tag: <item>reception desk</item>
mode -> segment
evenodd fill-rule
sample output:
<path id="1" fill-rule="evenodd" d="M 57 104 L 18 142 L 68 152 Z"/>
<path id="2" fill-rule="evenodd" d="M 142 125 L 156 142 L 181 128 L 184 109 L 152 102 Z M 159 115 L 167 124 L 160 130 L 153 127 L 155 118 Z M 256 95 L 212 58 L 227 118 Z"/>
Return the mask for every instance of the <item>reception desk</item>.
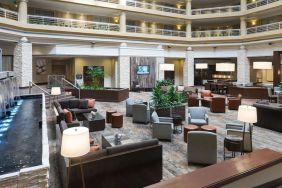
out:
<path id="1" fill-rule="evenodd" d="M 268 99 L 268 92 L 266 87 L 254 87 L 236 86 L 229 86 L 228 88 L 229 94 L 233 96 L 238 96 L 236 95 L 241 94 L 243 99 Z"/>

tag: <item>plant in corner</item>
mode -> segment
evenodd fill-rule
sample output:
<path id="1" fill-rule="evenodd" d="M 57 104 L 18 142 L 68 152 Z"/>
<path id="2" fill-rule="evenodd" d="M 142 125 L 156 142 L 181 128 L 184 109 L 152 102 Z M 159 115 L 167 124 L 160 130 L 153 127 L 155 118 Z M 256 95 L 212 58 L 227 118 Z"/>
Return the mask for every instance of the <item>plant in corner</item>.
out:
<path id="1" fill-rule="evenodd" d="M 92 88 L 95 89 L 100 89 L 103 87 L 100 84 L 100 80 L 104 78 L 104 70 L 100 67 L 93 67 L 89 69 L 87 73 L 90 77 L 91 75 L 92 81 Z"/>

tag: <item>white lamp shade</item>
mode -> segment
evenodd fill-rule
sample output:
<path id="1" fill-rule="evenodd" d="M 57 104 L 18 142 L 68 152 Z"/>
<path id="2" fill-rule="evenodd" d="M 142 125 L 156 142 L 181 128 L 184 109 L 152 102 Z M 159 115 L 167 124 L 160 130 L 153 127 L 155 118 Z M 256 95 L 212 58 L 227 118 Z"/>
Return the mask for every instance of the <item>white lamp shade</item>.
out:
<path id="1" fill-rule="evenodd" d="M 61 88 L 59 87 L 52 87 L 51 90 L 51 95 L 60 95 L 61 93 Z"/>
<path id="2" fill-rule="evenodd" d="M 234 72 L 235 70 L 235 64 L 233 63 L 216 63 L 216 71 L 223 72 Z"/>
<path id="3" fill-rule="evenodd" d="M 174 71 L 174 64 L 160 64 L 160 70 L 167 71 Z"/>
<path id="4" fill-rule="evenodd" d="M 257 109 L 255 107 L 251 106 L 244 105 L 240 105 L 238 111 L 238 120 L 246 123 L 256 123 L 257 121 Z"/>
<path id="5" fill-rule="evenodd" d="M 208 68 L 208 64 L 206 63 L 197 63 L 195 66 L 196 69 L 207 69 Z"/>
<path id="6" fill-rule="evenodd" d="M 253 62 L 253 69 L 266 69 L 267 70 L 272 69 L 272 62 Z"/>
<path id="7" fill-rule="evenodd" d="M 90 150 L 89 130 L 89 129 L 85 127 L 72 127 L 74 128 L 69 128 L 65 130 L 64 130 L 62 138 L 61 153 L 62 156 L 70 158 L 79 157 L 87 154 Z"/>

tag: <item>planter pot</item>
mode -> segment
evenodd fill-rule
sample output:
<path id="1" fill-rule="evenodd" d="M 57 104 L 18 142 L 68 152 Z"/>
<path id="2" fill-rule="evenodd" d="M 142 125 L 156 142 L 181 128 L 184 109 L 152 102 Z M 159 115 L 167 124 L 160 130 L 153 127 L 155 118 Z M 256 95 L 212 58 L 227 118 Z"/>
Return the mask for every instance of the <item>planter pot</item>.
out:
<path id="1" fill-rule="evenodd" d="M 176 114 L 181 116 L 183 121 L 187 120 L 186 119 L 186 114 L 185 105 L 181 105 L 173 107 L 171 111 L 173 113 L 171 114 Z M 171 117 L 170 112 L 170 108 L 160 108 L 156 107 L 156 111 L 158 115 L 158 116 L 163 117 Z"/>

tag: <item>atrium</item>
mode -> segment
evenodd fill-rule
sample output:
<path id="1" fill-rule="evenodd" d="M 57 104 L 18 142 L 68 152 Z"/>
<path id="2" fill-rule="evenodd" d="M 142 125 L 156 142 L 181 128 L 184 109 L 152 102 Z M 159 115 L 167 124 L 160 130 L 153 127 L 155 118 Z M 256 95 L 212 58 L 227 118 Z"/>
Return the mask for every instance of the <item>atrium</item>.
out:
<path id="1" fill-rule="evenodd" d="M 93 188 L 135 188 L 146 187 L 150 188 L 251 187 L 282 187 L 282 10 L 282 0 L 98 0 L 0 0 L 0 187 L 8 187 Z"/>

